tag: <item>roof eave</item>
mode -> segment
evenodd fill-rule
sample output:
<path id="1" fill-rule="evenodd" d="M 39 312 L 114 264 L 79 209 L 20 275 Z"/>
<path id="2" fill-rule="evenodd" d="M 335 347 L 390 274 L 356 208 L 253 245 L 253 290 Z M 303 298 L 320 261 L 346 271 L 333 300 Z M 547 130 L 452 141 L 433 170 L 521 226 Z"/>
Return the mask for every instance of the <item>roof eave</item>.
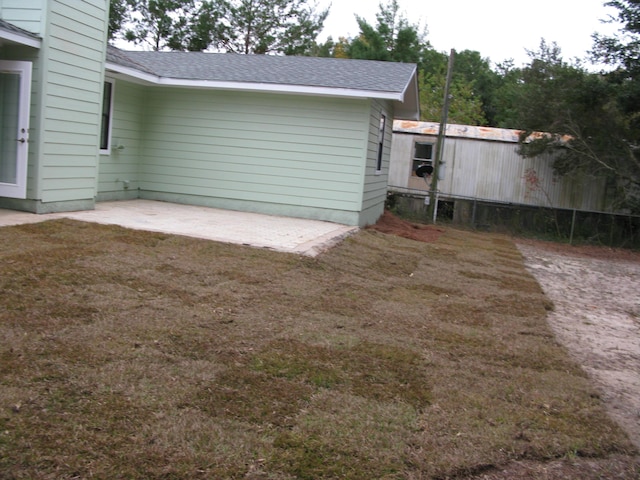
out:
<path id="1" fill-rule="evenodd" d="M 0 45 L 5 42 L 26 46 L 38 49 L 42 48 L 41 47 L 42 43 L 41 39 L 33 37 L 28 35 L 24 35 L 6 30 L 0 28 Z"/>
<path id="2" fill-rule="evenodd" d="M 151 84 L 159 86 L 184 87 L 192 88 L 272 93 L 292 94 L 318 96 L 325 96 L 351 98 L 375 98 L 393 101 L 404 106 L 406 93 L 340 88 L 281 84 L 222 81 L 194 80 L 165 77 L 153 75 L 128 67 L 113 63 L 107 61 L 106 69 L 113 74 L 136 83 Z"/>
<path id="3" fill-rule="evenodd" d="M 414 69 L 402 95 L 402 100 L 396 103 L 394 117 L 401 120 L 411 120 L 416 121 L 420 119 L 420 113 L 419 96 L 417 72 L 417 67 L 414 67 Z"/>

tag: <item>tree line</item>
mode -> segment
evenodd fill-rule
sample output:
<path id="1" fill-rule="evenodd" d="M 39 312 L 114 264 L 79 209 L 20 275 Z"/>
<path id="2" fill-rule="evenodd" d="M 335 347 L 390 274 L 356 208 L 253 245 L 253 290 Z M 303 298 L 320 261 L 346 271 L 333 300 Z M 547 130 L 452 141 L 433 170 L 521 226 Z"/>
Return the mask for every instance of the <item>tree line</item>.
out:
<path id="1" fill-rule="evenodd" d="M 520 152 L 529 157 L 552 151 L 556 153 L 555 169 L 561 176 L 579 172 L 606 178 L 615 192 L 616 206 L 640 214 L 640 2 L 633 0 L 609 0 L 604 4 L 615 8 L 617 13 L 611 20 L 620 24 L 620 34 L 609 37 L 594 33 L 592 50 L 586 60 L 565 61 L 559 45 L 542 40 L 537 50 L 528 51 L 529 62 L 518 67 L 510 59 L 494 66 L 476 50 L 456 51 L 450 96 L 449 123 L 489 126 L 522 130 Z M 323 44 L 316 41 L 330 10 L 320 10 L 309 0 L 111 0 L 109 38 L 122 40 L 156 50 L 211 51 L 257 54 L 301 55 L 416 63 L 418 67 L 421 115 L 424 121 L 439 121 L 441 113 L 449 53 L 436 51 L 427 40 L 427 27 L 410 22 L 400 10 L 397 0 L 380 3 L 373 24 L 356 15 L 359 31 L 355 37 L 328 38 Z M 589 61 L 607 65 L 606 71 L 594 72 L 584 67 Z M 534 130 L 550 134 L 531 142 L 523 141 Z"/>

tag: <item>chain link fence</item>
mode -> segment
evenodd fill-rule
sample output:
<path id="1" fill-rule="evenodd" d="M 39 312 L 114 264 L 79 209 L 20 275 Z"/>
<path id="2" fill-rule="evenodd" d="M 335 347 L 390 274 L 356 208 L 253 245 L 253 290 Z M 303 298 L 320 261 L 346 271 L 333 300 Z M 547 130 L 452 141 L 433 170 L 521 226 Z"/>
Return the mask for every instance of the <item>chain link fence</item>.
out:
<path id="1" fill-rule="evenodd" d="M 438 201 L 435 223 L 448 223 L 480 230 L 500 232 L 566 242 L 573 244 L 589 244 L 620 248 L 640 249 L 640 216 L 632 215 L 549 208 L 515 204 L 504 204 L 466 198 L 443 198 Z M 389 192 L 387 199 L 387 207 L 401 217 L 416 221 L 428 223 L 434 220 L 427 217 L 427 207 L 424 195 L 409 193 Z"/>

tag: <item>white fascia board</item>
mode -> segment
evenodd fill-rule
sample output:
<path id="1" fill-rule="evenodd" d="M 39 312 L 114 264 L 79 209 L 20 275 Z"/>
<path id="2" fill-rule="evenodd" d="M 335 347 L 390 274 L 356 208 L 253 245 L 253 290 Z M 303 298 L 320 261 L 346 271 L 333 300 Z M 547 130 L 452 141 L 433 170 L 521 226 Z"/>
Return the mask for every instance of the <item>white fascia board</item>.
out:
<path id="1" fill-rule="evenodd" d="M 149 74 L 133 68 L 123 66 L 109 62 L 106 62 L 105 67 L 108 71 L 115 73 L 120 74 L 134 80 L 140 81 L 146 83 L 159 84 L 160 77 L 152 74 Z"/>
<path id="2" fill-rule="evenodd" d="M 417 67 L 415 67 L 412 73 L 409 81 L 405 87 L 402 93 L 402 101 L 405 101 L 407 95 L 409 95 L 409 98 L 418 98 L 418 88 L 417 71 Z"/>
<path id="3" fill-rule="evenodd" d="M 182 79 L 155 76 L 134 69 L 107 62 L 106 69 L 127 76 L 140 81 L 152 83 L 159 86 L 186 87 L 192 88 L 274 93 L 295 94 L 317 96 L 326 96 L 352 98 L 376 98 L 403 102 L 404 93 L 395 92 L 374 91 L 351 89 L 293 85 L 239 82 L 232 82 Z"/>
<path id="4" fill-rule="evenodd" d="M 402 94 L 402 99 L 399 103 L 401 104 L 400 115 L 404 117 L 408 120 L 419 120 L 420 116 L 419 94 L 417 72 L 417 67 L 415 67 L 409 80 Z"/>
<path id="5" fill-rule="evenodd" d="M 0 30 L 0 44 L 5 41 L 35 48 L 40 49 L 42 42 L 40 39 L 35 38 L 25 35 L 21 35 L 17 33 L 4 30 Z"/>
<path id="6" fill-rule="evenodd" d="M 402 100 L 402 94 L 395 92 L 387 92 L 325 87 L 294 85 L 239 82 L 212 81 L 192 80 L 178 79 L 161 77 L 158 85 L 198 88 L 205 88 L 225 90 L 247 91 L 277 93 L 298 94 L 320 96 L 334 96 L 356 98 L 376 98 L 400 101 Z"/>

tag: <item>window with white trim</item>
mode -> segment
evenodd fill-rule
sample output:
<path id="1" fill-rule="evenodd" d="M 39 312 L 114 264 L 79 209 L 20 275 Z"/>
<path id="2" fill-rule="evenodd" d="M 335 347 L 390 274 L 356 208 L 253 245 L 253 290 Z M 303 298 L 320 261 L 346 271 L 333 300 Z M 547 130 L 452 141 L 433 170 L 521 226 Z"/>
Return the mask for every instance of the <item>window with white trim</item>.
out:
<path id="1" fill-rule="evenodd" d="M 102 104 L 101 119 L 100 142 L 100 154 L 110 154 L 113 110 L 114 82 L 111 80 L 105 80 L 103 86 L 103 93 Z"/>
<path id="2" fill-rule="evenodd" d="M 422 165 L 427 165 L 432 167 L 431 172 L 433 171 L 433 160 L 434 144 L 429 142 L 415 142 L 413 155 L 412 162 L 411 176 L 415 177 L 417 168 Z"/>

